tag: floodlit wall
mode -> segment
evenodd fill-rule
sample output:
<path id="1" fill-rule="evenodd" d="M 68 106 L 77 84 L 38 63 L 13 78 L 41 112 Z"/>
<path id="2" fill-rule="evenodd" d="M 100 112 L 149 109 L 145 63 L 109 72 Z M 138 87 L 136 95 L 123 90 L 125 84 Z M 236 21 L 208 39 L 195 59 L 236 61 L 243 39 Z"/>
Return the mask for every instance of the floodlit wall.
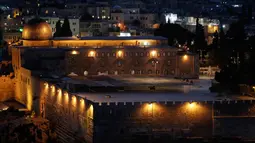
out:
<path id="1" fill-rule="evenodd" d="M 14 79 L 11 78 L 12 74 L 11 75 L 3 76 L 5 75 L 0 76 L 0 101 L 6 101 L 6 100 L 14 98 L 14 90 L 15 84 Z"/>
<path id="2" fill-rule="evenodd" d="M 194 102 L 191 103 L 187 102 L 179 103 L 181 102 L 172 103 L 174 102 L 148 103 L 141 103 L 137 102 L 133 103 L 125 103 L 120 103 L 101 103 L 94 106 L 95 111 L 95 115 L 94 124 L 96 127 L 94 134 L 94 138 L 96 143 L 105 142 L 132 142 L 136 141 L 147 142 L 151 141 L 166 142 L 171 138 L 192 136 L 195 137 L 210 137 L 212 134 L 212 115 L 211 104 L 200 103 Z"/>
<path id="3" fill-rule="evenodd" d="M 76 138 L 84 138 L 88 143 L 115 142 L 128 142 L 139 141 L 147 142 L 150 140 L 161 142 L 167 141 L 171 138 L 182 137 L 195 137 L 210 138 L 214 135 L 228 137 L 242 136 L 246 139 L 254 139 L 255 124 L 253 124 L 255 120 L 255 101 L 226 100 L 224 101 L 219 100 L 215 101 L 203 101 L 199 102 L 195 101 L 185 102 L 175 102 L 171 101 L 161 102 L 109 102 L 103 101 L 98 103 L 94 103 L 86 99 L 66 91 L 55 85 L 38 80 L 34 80 L 38 83 L 32 89 L 36 89 L 33 98 L 39 95 L 39 99 L 37 103 L 34 99 L 32 109 L 40 109 L 34 111 L 39 115 L 48 119 L 56 128 L 59 137 L 62 141 L 73 140 Z M 31 89 L 25 88 L 29 91 Z"/>
<path id="4" fill-rule="evenodd" d="M 173 48 L 161 48 L 160 50 L 155 48 L 128 48 L 118 48 L 90 49 L 86 49 L 80 52 L 74 50 L 66 53 L 66 73 L 75 73 L 79 75 L 84 76 L 85 71 L 90 75 L 98 75 L 99 73 L 103 73 L 111 75 L 137 75 L 135 76 L 142 75 L 140 76 L 149 75 L 162 75 L 167 76 L 174 77 L 176 72 L 176 57 L 177 49 Z M 82 61 L 88 64 L 81 64 L 80 61 Z"/>
<path id="5" fill-rule="evenodd" d="M 103 46 L 150 46 L 163 45 L 167 45 L 167 40 L 149 40 L 143 39 L 145 40 L 23 40 L 23 46 L 34 46 L 34 47 L 38 46 L 38 47 L 42 46 L 65 47 L 72 46 L 76 47 L 83 46 L 91 46 L 95 48 Z"/>
<path id="6" fill-rule="evenodd" d="M 49 40 L 23 40 L 23 46 L 39 47 L 51 46 L 51 41 Z"/>
<path id="7" fill-rule="evenodd" d="M 54 125 L 59 136 L 61 141 L 65 142 L 68 140 L 73 140 L 76 138 L 82 138 L 89 143 L 93 143 L 94 122 L 93 124 L 94 114 L 94 107 L 93 103 L 85 99 L 69 93 L 61 89 L 56 86 L 41 82 L 41 91 L 40 110 L 41 115 L 48 119 Z"/>

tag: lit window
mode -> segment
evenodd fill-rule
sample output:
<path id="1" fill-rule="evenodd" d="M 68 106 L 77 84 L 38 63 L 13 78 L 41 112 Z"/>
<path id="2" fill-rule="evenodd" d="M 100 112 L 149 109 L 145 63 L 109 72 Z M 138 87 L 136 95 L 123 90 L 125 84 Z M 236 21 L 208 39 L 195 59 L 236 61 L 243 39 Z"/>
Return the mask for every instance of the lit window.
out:
<path id="1" fill-rule="evenodd" d="M 47 11 L 46 9 L 45 14 L 48 14 L 48 10 Z"/>

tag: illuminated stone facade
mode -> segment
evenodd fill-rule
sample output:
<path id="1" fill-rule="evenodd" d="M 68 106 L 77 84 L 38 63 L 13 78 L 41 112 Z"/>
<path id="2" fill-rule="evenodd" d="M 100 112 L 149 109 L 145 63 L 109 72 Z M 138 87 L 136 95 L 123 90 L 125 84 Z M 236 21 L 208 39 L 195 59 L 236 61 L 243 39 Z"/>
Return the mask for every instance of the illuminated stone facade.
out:
<path id="1" fill-rule="evenodd" d="M 195 55 L 179 55 L 175 48 L 159 48 L 161 49 L 154 48 L 150 48 L 125 47 L 121 48 L 104 48 L 92 49 L 74 50 L 66 53 L 66 73 L 74 73 L 82 76 L 86 73 L 89 75 L 97 75 L 101 74 L 118 75 L 129 75 L 140 76 L 151 75 L 175 77 L 181 77 L 194 78 L 198 77 L 198 71 L 196 63 L 198 59 Z M 87 64 L 80 64 L 80 60 Z"/>
<path id="2" fill-rule="evenodd" d="M 9 99 L 13 99 L 15 95 L 14 93 L 14 89 L 15 85 L 14 79 L 11 78 L 12 75 L 8 75 L 6 76 L 0 76 L 0 101 L 5 101 Z"/>
<path id="3" fill-rule="evenodd" d="M 70 93 L 60 88 L 61 84 L 58 86 L 42 81 L 37 82 L 38 88 L 35 94 L 40 95 L 40 103 L 32 103 L 40 108 L 36 113 L 41 115 L 49 120 L 56 125 L 61 141 L 71 140 L 82 137 L 89 143 L 114 142 L 127 142 L 142 141 L 146 142 L 150 140 L 152 141 L 165 142 L 178 137 L 194 137 L 211 138 L 213 135 L 229 137 L 238 136 L 242 136 L 246 139 L 253 139 L 253 133 L 255 129 L 253 123 L 255 120 L 254 116 L 255 114 L 254 105 L 255 101 L 242 101 L 238 100 L 222 101 L 182 102 L 178 101 L 152 102 L 95 102 L 78 95 Z M 233 122 L 237 126 L 231 126 Z M 245 122 L 237 122 L 241 120 Z"/>

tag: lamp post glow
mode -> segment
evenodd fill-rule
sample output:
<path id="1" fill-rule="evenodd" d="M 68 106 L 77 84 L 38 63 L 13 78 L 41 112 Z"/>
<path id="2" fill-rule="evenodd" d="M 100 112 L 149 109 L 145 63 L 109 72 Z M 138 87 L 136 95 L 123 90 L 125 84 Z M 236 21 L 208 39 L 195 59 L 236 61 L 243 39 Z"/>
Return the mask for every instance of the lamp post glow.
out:
<path id="1" fill-rule="evenodd" d="M 118 51 L 117 54 L 118 59 L 119 58 L 123 57 L 123 52 L 122 51 Z"/>
<path id="2" fill-rule="evenodd" d="M 186 55 L 184 55 L 183 58 L 184 61 L 188 60 L 188 56 Z"/>
<path id="3" fill-rule="evenodd" d="M 148 113 L 152 112 L 151 113 L 153 118 L 153 103 L 149 103 L 148 106 Z"/>
<path id="4" fill-rule="evenodd" d="M 78 52 L 74 50 L 70 53 L 73 55 L 77 55 L 78 53 Z"/>
<path id="5" fill-rule="evenodd" d="M 151 58 L 152 57 L 156 57 L 157 53 L 157 51 L 156 50 L 152 50 L 150 53 Z"/>
<path id="6" fill-rule="evenodd" d="M 90 51 L 88 56 L 91 57 L 95 57 L 95 51 Z"/>

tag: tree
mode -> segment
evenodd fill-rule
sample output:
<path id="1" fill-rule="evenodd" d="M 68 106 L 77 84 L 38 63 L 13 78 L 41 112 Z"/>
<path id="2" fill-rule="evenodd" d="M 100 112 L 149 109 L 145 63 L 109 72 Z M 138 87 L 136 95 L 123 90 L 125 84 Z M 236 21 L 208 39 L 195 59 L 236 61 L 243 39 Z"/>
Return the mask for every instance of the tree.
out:
<path id="1" fill-rule="evenodd" d="M 178 40 L 178 44 L 185 44 L 187 41 L 187 45 L 189 48 L 194 37 L 194 34 L 189 31 L 186 29 L 177 24 L 173 24 L 167 23 L 165 24 L 160 24 L 159 28 L 154 31 L 154 35 L 156 36 L 160 36 L 167 37 L 168 39 L 168 44 L 171 46 L 175 45 L 177 42 Z"/>
<path id="2" fill-rule="evenodd" d="M 62 29 L 60 20 L 58 20 L 56 24 L 56 28 L 55 26 L 56 30 L 53 36 L 54 37 L 60 37 L 61 35 L 60 36 L 61 32 L 61 28 Z"/>
<path id="3" fill-rule="evenodd" d="M 72 32 L 70 28 L 70 24 L 68 18 L 66 18 L 65 17 L 64 22 L 61 28 L 61 30 L 60 34 L 61 32 L 60 36 L 63 37 L 71 37 L 72 36 Z"/>
<path id="4" fill-rule="evenodd" d="M 197 18 L 196 23 L 196 30 L 195 43 L 195 47 L 193 52 L 199 52 L 200 57 L 203 59 L 204 56 L 204 52 L 202 52 L 206 49 L 207 45 L 206 41 L 205 40 L 204 29 L 202 25 L 200 24 L 199 23 L 199 18 Z"/>

